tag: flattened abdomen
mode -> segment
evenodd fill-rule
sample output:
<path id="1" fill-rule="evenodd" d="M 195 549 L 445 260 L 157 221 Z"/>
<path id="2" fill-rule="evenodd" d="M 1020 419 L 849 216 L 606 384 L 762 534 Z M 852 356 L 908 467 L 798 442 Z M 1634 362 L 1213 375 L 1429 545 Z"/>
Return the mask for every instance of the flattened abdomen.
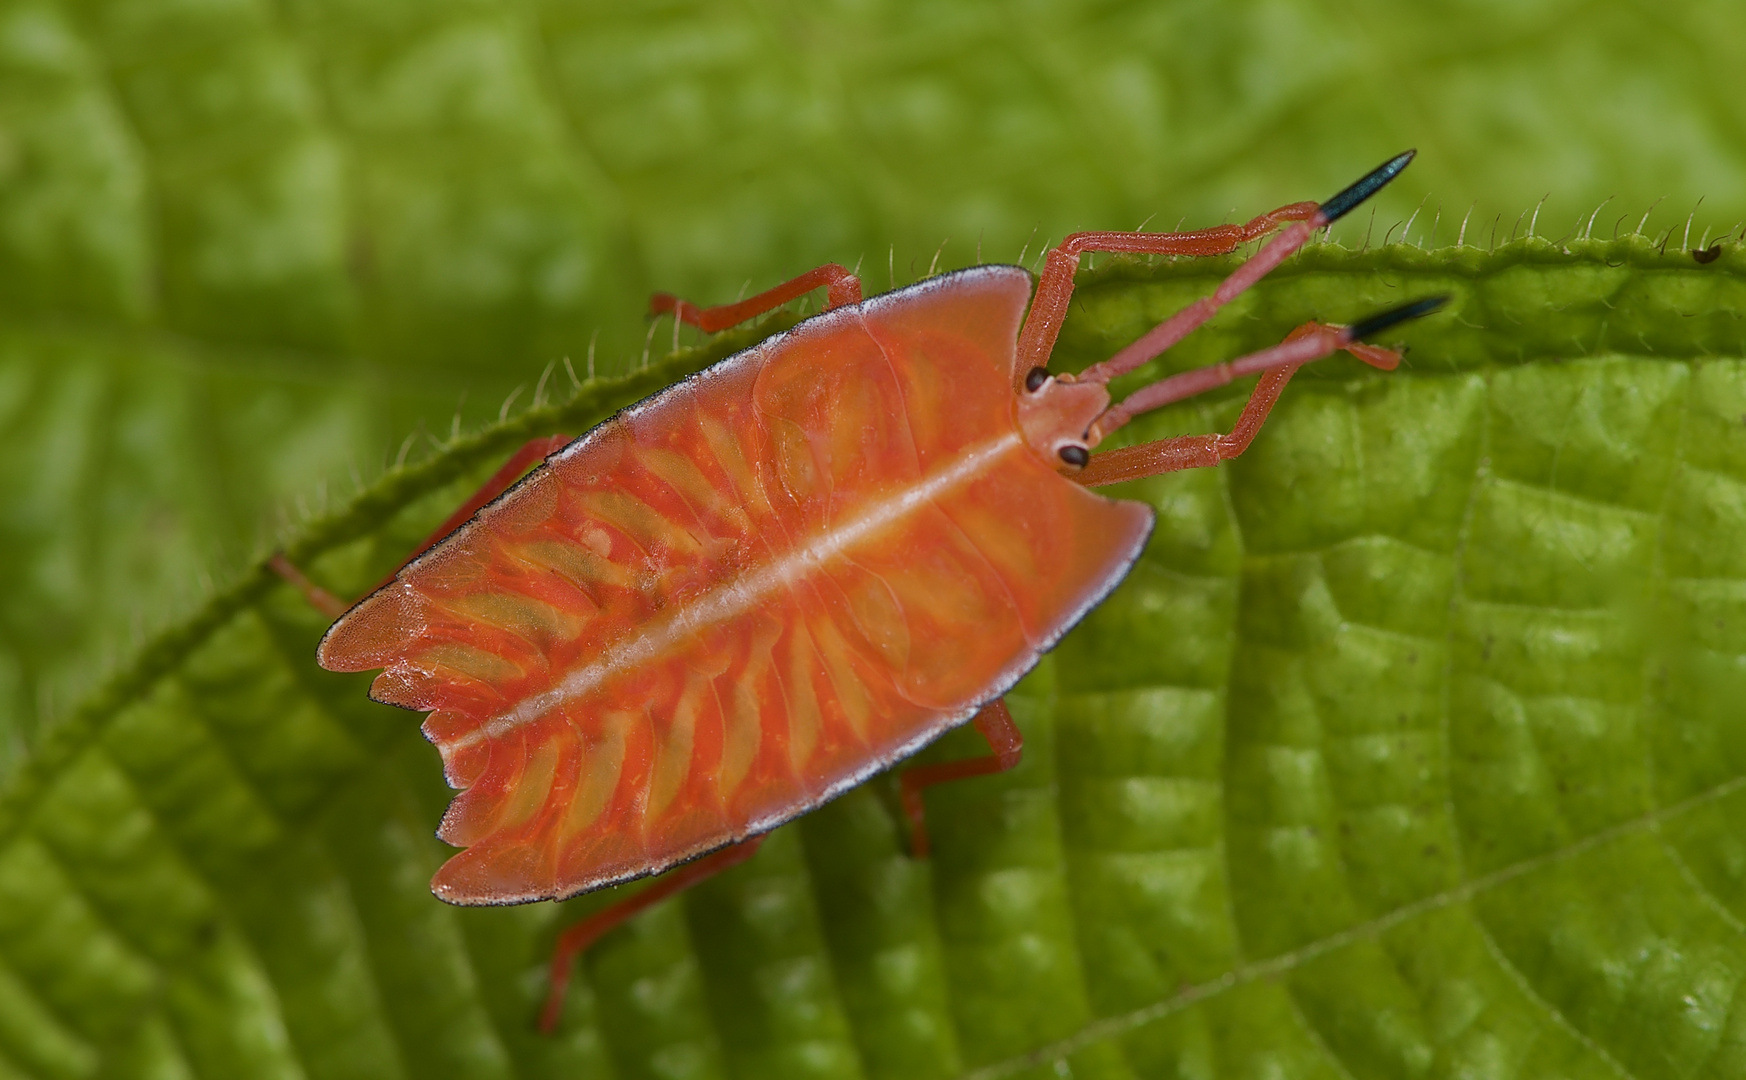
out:
<path id="1" fill-rule="evenodd" d="M 442 868 L 433 885 L 443 898 L 462 903 L 502 903 L 569 895 L 652 871 L 781 823 L 933 739 L 1013 681 L 1079 610 L 1125 570 L 1150 524 L 1145 509 L 1097 498 L 1058 476 L 1021 445 L 1011 418 L 1012 346 L 1029 279 L 1012 270 L 982 274 L 958 292 L 899 295 L 819 319 L 647 402 L 583 438 L 337 623 L 321 648 L 324 666 L 349 670 L 385 667 L 373 691 L 382 700 L 432 711 L 425 725 L 459 793 L 439 832 L 465 849 Z M 940 366 L 950 365 L 953 408 L 939 410 Z M 970 330 L 948 318 L 967 292 Z"/>

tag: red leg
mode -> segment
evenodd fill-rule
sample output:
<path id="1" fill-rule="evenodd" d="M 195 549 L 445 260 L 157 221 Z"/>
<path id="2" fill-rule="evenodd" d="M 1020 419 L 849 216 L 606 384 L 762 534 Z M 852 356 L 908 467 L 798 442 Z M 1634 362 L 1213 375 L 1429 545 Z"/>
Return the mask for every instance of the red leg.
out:
<path id="1" fill-rule="evenodd" d="M 711 333 L 721 331 L 780 307 L 821 286 L 828 286 L 826 309 L 861 302 L 862 294 L 860 279 L 842 266 L 834 263 L 824 265 L 747 299 L 731 304 L 702 308 L 666 293 L 655 293 L 650 300 L 650 315 L 673 314 L 677 319 Z"/>
<path id="2" fill-rule="evenodd" d="M 925 821 L 925 807 L 922 796 L 923 789 L 934 785 L 960 779 L 1004 772 L 1016 766 L 1022 757 L 1023 739 L 1003 700 L 997 699 L 984 707 L 971 722 L 989 744 L 993 755 L 950 762 L 913 767 L 903 772 L 900 778 L 900 791 L 903 807 L 911 825 L 912 851 L 916 858 L 928 858 L 931 849 Z"/>
<path id="3" fill-rule="evenodd" d="M 1182 436 L 1116 449 L 1095 455 L 1089 464 L 1074 479 L 1087 486 L 1102 486 L 1192 468 L 1211 467 L 1239 455 L 1247 449 L 1287 383 L 1297 369 L 1296 365 L 1264 373 L 1230 433 Z"/>
<path id="4" fill-rule="evenodd" d="M 310 605 L 329 619 L 335 619 L 345 612 L 350 605 L 311 581 L 279 552 L 275 552 L 268 558 L 268 567 L 300 591 Z"/>
<path id="5" fill-rule="evenodd" d="M 1105 383 L 1144 364 L 1212 317 L 1220 307 L 1256 283 L 1305 243 L 1316 230 L 1338 220 L 1387 184 L 1413 159 L 1413 150 L 1390 159 L 1323 203 L 1294 203 L 1262 215 L 1241 226 L 1223 226 L 1194 233 L 1170 234 L 1112 233 L 1075 233 L 1050 253 L 1020 338 L 1017 374 L 1021 384 L 1032 368 L 1045 367 L 1068 309 L 1080 253 L 1098 251 L 1183 255 L 1206 255 L 1230 252 L 1245 242 L 1261 238 L 1283 222 L 1294 222 L 1222 282 L 1212 295 L 1188 306 L 1106 361 L 1091 366 L 1077 376 L 1078 381 Z"/>
<path id="6" fill-rule="evenodd" d="M 1211 467 L 1242 454 L 1249 447 L 1289 379 L 1309 357 L 1266 368 L 1230 433 L 1174 437 L 1097 454 L 1074 479 L 1088 486 L 1101 486 L 1190 468 Z M 1343 329 L 1310 322 L 1292 330 L 1281 347 L 1224 364 L 1194 370 L 1156 384 L 1158 401 L 1136 403 L 1126 416 L 1113 409 L 1107 415 L 1110 430 L 1133 414 L 1187 397 L 1232 380 L 1242 371 L 1246 361 L 1265 357 L 1295 343 L 1306 342 L 1332 352 L 1342 348 L 1375 367 L 1391 371 L 1401 360 L 1394 350 L 1357 342 L 1338 343 Z M 1126 408 L 1139 394 L 1117 408 Z"/>
<path id="7" fill-rule="evenodd" d="M 398 571 L 468 520 L 484 506 L 508 489 L 533 465 L 573 441 L 570 436 L 561 433 L 531 440 L 519 449 L 458 509 L 429 535 L 424 542 L 376 587 L 386 584 Z"/>
<path id="8" fill-rule="evenodd" d="M 475 514 L 479 509 L 513 485 L 531 466 L 571 441 L 571 436 L 559 434 L 534 439 L 525 444 L 464 503 L 392 572 L 374 586 L 370 591 L 387 584 L 398 570 L 423 553 Z M 349 604 L 313 583 L 281 553 L 274 553 L 268 560 L 269 568 L 297 588 L 316 609 L 331 618 L 336 618 L 349 608 Z"/>
<path id="9" fill-rule="evenodd" d="M 1309 222 L 1317 215 L 1318 204 L 1300 201 L 1259 216 L 1242 225 L 1227 225 L 1189 232 L 1171 233 L 1085 232 L 1069 235 L 1059 246 L 1049 252 L 1034 295 L 1032 306 L 1020 334 L 1018 371 L 1021 379 L 1033 367 L 1046 367 L 1069 307 L 1081 254 L 1099 252 L 1185 256 L 1209 256 L 1230 253 L 1244 244 L 1267 235 L 1283 222 Z M 1304 240 L 1314 230 L 1303 229 Z"/>
<path id="10" fill-rule="evenodd" d="M 548 1034 L 554 1031 L 561 1012 L 576 957 L 606 933 L 642 910 L 748 859 L 756 852 L 765 837 L 756 836 L 689 863 L 659 878 L 647 888 L 584 919 L 568 929 L 559 937 L 550 965 L 548 996 L 539 1021 L 541 1030 Z"/>

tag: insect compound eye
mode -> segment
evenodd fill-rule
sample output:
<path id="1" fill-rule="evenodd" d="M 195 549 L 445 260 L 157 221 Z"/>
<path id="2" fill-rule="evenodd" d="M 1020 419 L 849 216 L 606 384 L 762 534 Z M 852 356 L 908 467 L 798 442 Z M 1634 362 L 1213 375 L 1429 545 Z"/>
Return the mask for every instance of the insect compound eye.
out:
<path id="1" fill-rule="evenodd" d="M 1049 372 L 1044 367 L 1033 367 L 1026 375 L 1025 384 L 1026 390 L 1035 394 L 1049 379 Z"/>
<path id="2" fill-rule="evenodd" d="M 1076 468 L 1083 468 L 1089 463 L 1090 455 L 1086 448 L 1074 445 L 1060 447 L 1059 455 L 1064 462 Z"/>

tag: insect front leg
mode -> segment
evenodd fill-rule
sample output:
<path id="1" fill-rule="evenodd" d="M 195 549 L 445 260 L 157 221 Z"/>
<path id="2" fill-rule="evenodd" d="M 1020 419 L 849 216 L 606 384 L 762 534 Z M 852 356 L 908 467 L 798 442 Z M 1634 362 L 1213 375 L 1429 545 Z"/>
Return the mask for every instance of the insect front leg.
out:
<path id="1" fill-rule="evenodd" d="M 1289 380 L 1307 359 L 1300 359 L 1280 366 L 1265 368 L 1230 433 L 1174 437 L 1103 452 L 1095 456 L 1074 479 L 1087 486 L 1100 486 L 1192 468 L 1211 467 L 1242 454 L 1251 444 Z M 1350 337 L 1353 330 L 1311 322 L 1299 326 L 1288 335 L 1280 347 L 1226 364 L 1188 372 L 1176 391 L 1161 393 L 1158 401 L 1139 403 L 1131 411 L 1136 412 L 1190 396 L 1231 377 L 1229 373 L 1251 360 L 1264 360 L 1267 355 L 1299 342 L 1320 343 L 1327 353 L 1344 350 L 1380 370 L 1393 370 L 1402 359 L 1397 351 L 1356 341 L 1339 341 Z"/>
<path id="2" fill-rule="evenodd" d="M 1039 278 L 1031 310 L 1020 336 L 1018 371 L 1027 372 L 1034 367 L 1046 367 L 1071 301 L 1081 255 L 1095 252 L 1200 257 L 1227 254 L 1252 241 L 1263 238 L 1286 222 L 1305 222 L 1314 217 L 1319 205 L 1313 202 L 1297 202 L 1263 214 L 1242 225 L 1224 225 L 1195 231 L 1158 233 L 1095 231 L 1070 234 L 1046 256 L 1044 269 Z"/>
<path id="3" fill-rule="evenodd" d="M 1030 310 L 1020 334 L 1017 370 L 1021 384 L 1033 368 L 1046 368 L 1072 296 L 1074 278 L 1081 254 L 1095 251 L 1138 254 L 1199 256 L 1229 253 L 1245 243 L 1266 236 L 1281 224 L 1292 223 L 1221 283 L 1212 295 L 1189 305 L 1113 357 L 1081 372 L 1078 380 L 1103 383 L 1136 368 L 1188 335 L 1237 295 L 1248 289 L 1306 243 L 1316 230 L 1332 224 L 1390 182 L 1412 159 L 1415 152 L 1410 150 L 1390 159 L 1323 203 L 1296 202 L 1257 217 L 1243 225 L 1222 226 L 1190 233 L 1093 232 L 1073 234 L 1048 255 Z"/>
<path id="4" fill-rule="evenodd" d="M 992 755 L 950 762 L 918 766 L 903 771 L 899 780 L 902 804 L 911 826 L 911 849 L 916 858 L 928 858 L 931 848 L 925 818 L 925 806 L 922 793 L 926 788 L 950 781 L 1005 772 L 1015 767 L 1022 758 L 1023 738 L 1003 700 L 997 699 L 984 707 L 973 719 L 972 724 L 988 743 Z"/>
<path id="5" fill-rule="evenodd" d="M 859 302 L 863 299 L 860 279 L 842 265 L 826 264 L 754 296 L 735 303 L 702 308 L 667 293 L 655 293 L 650 300 L 650 315 L 672 314 L 678 320 L 710 333 L 722 331 L 780 307 L 822 286 L 827 288 L 826 309 Z"/>
<path id="6" fill-rule="evenodd" d="M 508 489 L 532 466 L 572 441 L 569 435 L 557 434 L 531 440 L 518 449 L 467 501 L 439 526 L 389 574 L 368 591 L 372 592 L 392 579 L 399 570 L 469 519 L 481 508 Z M 335 619 L 351 605 L 314 583 L 279 551 L 268 559 L 267 566 L 301 592 L 307 601 L 325 616 Z"/>

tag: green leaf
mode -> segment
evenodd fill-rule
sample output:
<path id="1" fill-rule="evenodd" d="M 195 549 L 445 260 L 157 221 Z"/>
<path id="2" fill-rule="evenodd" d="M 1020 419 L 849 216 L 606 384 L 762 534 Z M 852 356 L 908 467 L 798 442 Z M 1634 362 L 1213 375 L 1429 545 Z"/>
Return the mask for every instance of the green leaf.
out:
<path id="1" fill-rule="evenodd" d="M 701 300 L 728 298 L 829 261 L 858 264 L 877 291 L 941 267 L 1036 256 L 1050 237 L 1085 228 L 1192 227 L 1331 192 L 1406 145 L 1422 150 L 1410 173 L 1340 229 L 1351 246 L 1407 235 L 1422 245 L 1631 232 L 1703 247 L 1746 217 L 1746 9 L 1728 1 L 1465 0 L 1427 7 L 1372 0 L 1233 0 L 1225 3 L 837 4 L 782 0 L 749 8 L 690 0 L 654 5 L 482 0 L 0 0 L 0 550 L 0 773 L 149 633 L 186 614 L 307 516 L 396 460 L 408 436 L 477 428 L 519 386 L 526 405 L 548 364 L 597 353 L 601 372 L 627 371 L 643 353 L 645 296 L 657 287 Z"/>
<path id="2" fill-rule="evenodd" d="M 1161 512 L 1159 532 L 1131 578 L 1013 695 L 1028 754 L 1014 774 L 942 788 L 929 802 L 938 854 L 926 864 L 907 857 L 887 781 L 868 785 L 775 835 L 756 859 L 635 921 L 587 954 L 558 1039 L 532 1030 L 553 935 L 624 890 L 520 909 L 451 909 L 429 898 L 425 881 L 447 850 L 428 835 L 447 795 L 412 716 L 367 702 L 362 679 L 321 673 L 309 660 L 324 623 L 289 587 L 258 567 L 163 637 L 44 742 L 0 803 L 0 1054 L 24 1075 L 779 1075 L 1250 1074 L 1730 1075 L 1746 1066 L 1732 990 L 1746 974 L 1746 897 L 1733 818 L 1746 794 L 1746 738 L 1736 723 L 1746 569 L 1729 539 L 1746 515 L 1745 261 L 1735 252 L 1705 266 L 1638 240 L 1558 248 L 1533 240 L 1495 251 L 1312 248 L 1234 306 L 1169 364 L 1178 368 L 1273 340 L 1306 318 L 1348 319 L 1400 298 L 1449 291 L 1452 311 L 1401 331 L 1409 364 L 1392 375 L 1333 360 L 1299 375 L 1251 452 L 1229 466 L 1130 485 Z M 288 553 L 336 591 L 365 588 L 511 449 L 530 435 L 575 429 L 757 335 L 753 330 L 515 418 L 386 477 L 342 511 L 313 523 Z M 1229 269 L 1225 260 L 1157 265 L 1117 261 L 1087 275 L 1061 350 L 1068 367 L 1109 352 Z M 1225 426 L 1242 400 L 1236 391 L 1162 412 L 1133 437 Z M 974 738 L 958 732 L 930 755 L 974 753 Z"/>
<path id="3" fill-rule="evenodd" d="M 851 1075 L 1738 1075 L 1741 932 L 1736 566 L 1741 448 L 1739 255 L 1691 261 L 1745 214 L 1746 10 L 1735 4 L 1240 1 L 1222 4 L 621 6 L 479 0 L 0 0 L 0 1076 Z M 977 259 L 1029 258 L 1069 229 L 1192 226 L 1327 193 L 1407 144 L 1420 161 L 1339 235 L 1355 248 L 1401 236 L 1436 250 L 1310 251 L 1267 289 L 1169 358 L 1176 368 L 1270 341 L 1302 317 L 1348 318 L 1421 291 L 1454 290 L 1459 309 L 1414 329 L 1408 369 L 1384 379 L 1337 360 L 1300 376 L 1262 440 L 1235 466 L 1135 487 L 1161 510 L 1161 531 L 1135 577 L 1014 698 L 1031 750 L 1020 773 L 938 792 L 934 862 L 906 858 L 886 783 L 869 785 L 772 839 L 757 860 L 601 944 L 556 1042 L 531 1033 L 544 956 L 558 927 L 611 898 L 494 912 L 445 909 L 423 884 L 446 850 L 429 836 L 447 795 L 413 721 L 310 665 L 318 620 L 258 566 L 278 542 L 336 589 L 361 589 L 529 432 L 578 427 L 720 352 L 694 352 L 575 398 L 561 360 L 619 375 L 640 368 L 649 289 L 719 300 L 828 261 L 856 262 L 874 291 Z M 1221 267 L 1115 265 L 1091 272 L 1061 350 L 1067 367 L 1101 357 L 1214 280 Z M 1235 412 L 1231 394 L 1157 417 L 1143 432 L 1214 429 Z M 1641 231 L 1657 245 L 1581 243 Z"/>

